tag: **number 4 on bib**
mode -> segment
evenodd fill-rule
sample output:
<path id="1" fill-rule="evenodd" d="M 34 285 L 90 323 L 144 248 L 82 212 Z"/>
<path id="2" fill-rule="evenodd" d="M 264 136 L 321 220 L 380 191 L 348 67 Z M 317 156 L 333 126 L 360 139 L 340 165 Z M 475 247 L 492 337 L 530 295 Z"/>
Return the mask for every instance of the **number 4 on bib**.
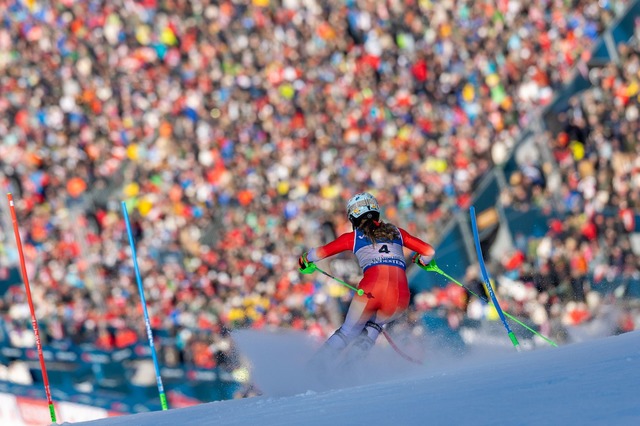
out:
<path id="1" fill-rule="evenodd" d="M 385 244 L 381 246 L 381 248 L 377 251 L 380 253 L 390 253 L 390 251 L 387 245 Z"/>

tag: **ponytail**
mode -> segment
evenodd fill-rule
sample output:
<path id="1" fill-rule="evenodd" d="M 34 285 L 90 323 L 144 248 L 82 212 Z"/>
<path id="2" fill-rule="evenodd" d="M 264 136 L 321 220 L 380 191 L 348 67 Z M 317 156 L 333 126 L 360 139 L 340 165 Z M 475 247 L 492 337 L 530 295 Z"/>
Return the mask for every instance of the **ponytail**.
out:
<path id="1" fill-rule="evenodd" d="M 395 225 L 375 220 L 365 219 L 357 228 L 375 245 L 377 241 L 389 241 L 394 239 L 400 237 L 399 231 Z"/>

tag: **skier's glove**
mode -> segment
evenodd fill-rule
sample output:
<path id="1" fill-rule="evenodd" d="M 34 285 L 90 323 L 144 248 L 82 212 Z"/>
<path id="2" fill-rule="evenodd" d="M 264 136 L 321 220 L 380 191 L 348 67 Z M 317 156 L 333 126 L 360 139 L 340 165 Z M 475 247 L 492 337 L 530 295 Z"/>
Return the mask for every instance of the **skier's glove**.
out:
<path id="1" fill-rule="evenodd" d="M 416 264 L 422 268 L 428 268 L 432 269 L 436 267 L 435 259 L 431 259 L 428 264 L 424 262 L 424 258 L 420 254 L 416 252 L 414 254 L 412 258 L 412 262 Z"/>
<path id="2" fill-rule="evenodd" d="M 313 262 L 309 262 L 307 259 L 307 253 L 305 252 L 300 256 L 298 260 L 299 264 L 299 272 L 303 274 L 312 274 L 317 268 L 317 267 Z"/>
<path id="3" fill-rule="evenodd" d="M 412 263 L 414 263 L 421 267 L 425 267 L 426 265 L 422 260 L 422 256 L 417 252 L 416 251 L 412 257 Z"/>

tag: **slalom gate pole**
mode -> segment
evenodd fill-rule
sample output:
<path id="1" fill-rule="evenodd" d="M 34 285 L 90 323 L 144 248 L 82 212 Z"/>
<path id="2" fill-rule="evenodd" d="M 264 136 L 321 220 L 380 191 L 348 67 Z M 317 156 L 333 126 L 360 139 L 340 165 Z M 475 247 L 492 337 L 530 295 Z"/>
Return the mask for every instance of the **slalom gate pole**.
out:
<path id="1" fill-rule="evenodd" d="M 162 381 L 156 352 L 146 303 L 144 293 L 144 291 L 138 265 L 136 250 L 128 213 L 124 200 L 121 205 L 126 224 L 129 241 L 131 248 L 132 256 L 137 283 L 144 315 L 146 331 L 150 347 L 156 374 L 156 379 L 162 410 L 167 410 L 168 408 L 167 401 Z"/>
<path id="2" fill-rule="evenodd" d="M 391 338 L 389 334 L 383 329 L 382 333 L 396 353 L 397 353 L 403 358 L 408 361 L 420 365 L 424 363 L 408 355 L 401 350 L 395 343 Z M 314 269 L 331 278 L 344 286 L 353 290 L 359 295 L 365 295 L 364 291 L 363 289 L 359 289 L 332 275 L 323 270 L 316 265 Z M 367 298 L 373 298 L 373 294 L 367 293 Z"/>
<path id="3" fill-rule="evenodd" d="M 22 245 L 18 226 L 17 217 L 15 210 L 13 197 L 11 193 L 7 194 L 11 214 L 15 237 L 19 255 L 22 274 L 23 279 L 31 315 L 31 319 L 33 330 L 35 335 L 36 345 L 43 377 L 44 388 L 49 408 L 50 416 L 52 422 L 57 423 L 54 405 L 52 400 L 50 388 L 42 347 L 37 320 L 31 294 Z"/>
<path id="4" fill-rule="evenodd" d="M 471 223 L 474 237 L 478 260 L 482 276 L 492 301 L 505 328 L 512 343 L 517 351 L 520 351 L 520 346 L 516 336 L 512 331 L 506 319 L 493 290 L 486 268 L 483 258 L 476 221 L 475 209 L 472 205 L 470 208 Z"/>

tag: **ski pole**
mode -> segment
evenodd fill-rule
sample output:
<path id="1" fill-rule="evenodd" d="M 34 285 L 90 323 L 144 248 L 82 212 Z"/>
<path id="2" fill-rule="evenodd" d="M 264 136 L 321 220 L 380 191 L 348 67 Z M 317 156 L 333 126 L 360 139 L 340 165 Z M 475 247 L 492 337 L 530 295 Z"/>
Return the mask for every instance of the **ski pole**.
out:
<path id="1" fill-rule="evenodd" d="M 491 299 L 505 328 L 512 343 L 517 351 L 521 349 L 517 338 L 511 329 L 506 319 L 502 309 L 496 297 L 483 259 L 477 226 L 475 213 L 475 209 L 472 205 L 470 208 L 470 214 L 472 227 L 475 243 L 478 261 L 483 279 L 488 290 Z"/>
<path id="2" fill-rule="evenodd" d="M 361 296 L 365 294 L 364 290 L 363 289 L 359 289 L 334 276 L 323 270 L 316 265 L 314 270 L 316 270 L 346 287 L 354 291 L 359 295 Z M 373 294 L 372 296 L 370 292 L 367 295 L 368 298 L 373 298 Z"/>
<path id="3" fill-rule="evenodd" d="M 403 358 L 408 361 L 418 365 L 423 365 L 424 363 L 406 354 L 402 351 L 400 349 L 391 338 L 389 334 L 383 328 L 382 333 L 385 337 L 393 349 Z"/>
<path id="4" fill-rule="evenodd" d="M 439 267 L 433 260 L 431 263 L 425 266 L 419 266 L 423 269 L 427 271 L 435 272 L 443 276 L 464 289 L 471 294 L 477 297 L 484 302 L 486 303 L 490 302 L 487 299 L 479 295 L 470 289 L 466 286 L 455 279 L 441 269 Z M 522 326 L 534 334 L 543 339 L 556 348 L 558 346 L 555 342 L 536 331 L 519 320 L 507 312 L 503 311 L 504 315 Z"/>

